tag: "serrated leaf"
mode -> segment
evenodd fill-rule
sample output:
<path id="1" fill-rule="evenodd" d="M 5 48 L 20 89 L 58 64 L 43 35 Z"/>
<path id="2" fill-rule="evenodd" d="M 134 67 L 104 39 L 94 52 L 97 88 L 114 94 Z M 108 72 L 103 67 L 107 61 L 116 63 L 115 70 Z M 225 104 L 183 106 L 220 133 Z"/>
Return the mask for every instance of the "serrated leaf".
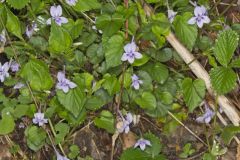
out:
<path id="1" fill-rule="evenodd" d="M 97 28 L 102 30 L 104 35 L 110 36 L 117 32 L 122 26 L 124 21 L 123 16 L 118 14 L 110 15 L 104 14 L 96 18 L 96 24 Z"/>
<path id="2" fill-rule="evenodd" d="M 235 72 L 230 68 L 222 67 L 216 67 L 218 68 L 213 68 L 210 72 L 210 76 L 212 85 L 214 89 L 215 90 L 216 90 L 218 94 L 224 94 L 230 92 L 236 85 L 237 76 Z"/>
<path id="3" fill-rule="evenodd" d="M 59 90 L 57 92 L 57 97 L 59 101 L 64 107 L 66 109 L 75 116 L 75 119 L 80 114 L 84 106 L 86 99 L 86 97 L 83 90 L 79 87 L 77 87 L 73 89 L 70 89 L 68 93 L 64 93 L 63 91 Z"/>
<path id="4" fill-rule="evenodd" d="M 193 81 L 191 78 L 185 78 L 182 83 L 183 94 L 184 100 L 188 107 L 190 112 L 192 112 L 200 103 L 203 99 L 205 95 L 205 91 L 206 89 L 204 81 L 200 79 L 197 79 Z"/>
<path id="5" fill-rule="evenodd" d="M 187 23 L 190 18 L 192 17 L 191 13 L 187 12 L 181 16 L 179 15 L 175 17 L 174 23 L 175 33 L 176 35 L 183 44 L 190 50 L 192 50 L 193 47 L 197 38 L 197 33 L 198 35 L 197 29 L 195 25 L 190 25 Z"/>
<path id="6" fill-rule="evenodd" d="M 115 35 L 110 38 L 110 39 L 106 37 L 107 39 L 107 41 L 103 43 L 103 47 L 104 49 L 105 55 L 107 66 L 108 68 L 115 67 L 121 64 L 121 57 L 123 53 L 124 37 L 121 35 Z"/>
<path id="7" fill-rule="evenodd" d="M 39 91 L 48 90 L 53 86 L 53 81 L 51 76 L 49 72 L 48 66 L 42 61 L 36 59 L 32 59 L 26 64 L 25 64 L 20 74 L 20 76 L 29 82 L 32 89 L 35 90 Z"/>
<path id="8" fill-rule="evenodd" d="M 93 9 L 97 9 L 101 7 L 101 4 L 97 1 L 99 0 L 78 0 L 75 6 L 73 6 L 74 10 L 81 12 L 83 12 L 88 11 Z"/>
<path id="9" fill-rule="evenodd" d="M 7 3 L 12 7 L 16 9 L 21 9 L 25 7 L 30 1 L 31 0 L 7 0 Z"/>
<path id="10" fill-rule="evenodd" d="M 235 68 L 240 68 L 240 58 L 233 60 L 229 66 Z"/>
<path id="11" fill-rule="evenodd" d="M 150 92 L 143 92 L 143 94 L 139 97 L 136 98 L 135 101 L 140 107 L 144 109 L 151 110 L 155 109 L 157 104 L 155 96 Z"/>
<path id="12" fill-rule="evenodd" d="M 52 22 L 50 35 L 49 38 L 49 48 L 50 52 L 57 53 L 55 54 L 63 53 L 69 50 L 72 45 L 72 39 L 70 35 L 65 29 L 60 26 L 59 26 L 53 22 Z"/>
<path id="13" fill-rule="evenodd" d="M 224 142 L 225 144 L 229 145 L 231 141 L 235 134 L 240 133 L 240 127 L 238 126 L 228 125 L 230 126 L 226 126 L 223 130 L 221 134 L 221 138 Z"/>
<path id="14" fill-rule="evenodd" d="M 17 16 L 16 16 L 6 7 L 5 6 L 7 13 L 7 17 L 6 26 L 7 30 L 16 36 L 21 39 L 23 39 L 22 37 L 22 33 L 21 29 L 20 22 Z"/>
<path id="15" fill-rule="evenodd" d="M 239 39 L 238 35 L 235 31 L 231 30 L 225 30 L 219 34 L 215 44 L 214 51 L 214 55 L 215 53 L 216 58 L 220 64 L 226 67 L 227 67 L 238 45 L 238 39 Z"/>

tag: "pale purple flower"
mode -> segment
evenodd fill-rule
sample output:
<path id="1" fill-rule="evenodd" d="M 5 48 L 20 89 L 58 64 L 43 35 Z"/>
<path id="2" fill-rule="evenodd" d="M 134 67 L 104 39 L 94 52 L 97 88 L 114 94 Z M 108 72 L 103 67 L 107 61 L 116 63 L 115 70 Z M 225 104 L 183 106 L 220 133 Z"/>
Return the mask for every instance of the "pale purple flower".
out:
<path id="1" fill-rule="evenodd" d="M 27 25 L 26 30 L 25 32 L 28 38 L 29 38 L 33 35 L 34 31 L 37 31 L 38 30 L 37 25 L 36 23 L 32 23 L 31 25 Z"/>
<path id="2" fill-rule="evenodd" d="M 0 41 L 4 46 L 6 42 L 6 34 L 5 30 L 2 30 L 1 34 L 0 35 Z"/>
<path id="3" fill-rule="evenodd" d="M 44 113 L 38 112 L 39 113 L 35 113 L 34 116 L 33 120 L 32 120 L 34 124 L 39 124 L 37 125 L 42 126 L 47 123 L 48 123 L 48 120 L 44 118 Z"/>
<path id="4" fill-rule="evenodd" d="M 16 89 L 20 89 L 26 85 L 20 82 L 16 83 L 18 84 L 15 84 L 13 88 Z"/>
<path id="5" fill-rule="evenodd" d="M 58 72 L 57 76 L 58 82 L 56 86 L 57 89 L 59 89 L 63 90 L 64 93 L 67 93 L 69 91 L 70 87 L 71 89 L 77 87 L 77 85 L 69 80 L 65 78 L 65 73 L 63 72 Z"/>
<path id="6" fill-rule="evenodd" d="M 122 116 L 123 126 L 122 124 L 121 128 L 118 129 L 118 130 L 121 134 L 122 132 L 127 133 L 130 131 L 130 126 L 129 128 L 130 125 L 133 121 L 133 117 L 131 113 L 127 113 L 125 117 L 125 119 L 122 115 L 121 118 Z"/>
<path id="7" fill-rule="evenodd" d="M 55 151 L 56 152 L 57 160 L 70 160 L 66 157 L 61 155 L 59 152 Z"/>
<path id="8" fill-rule="evenodd" d="M 207 105 L 205 102 L 205 113 L 201 116 L 197 118 L 196 117 L 196 121 L 200 123 L 204 123 L 208 124 L 214 116 L 215 114 Z"/>
<path id="9" fill-rule="evenodd" d="M 207 14 L 208 14 L 206 8 L 203 6 L 196 6 L 194 10 L 194 17 L 191 18 L 188 22 L 188 24 L 194 24 L 196 23 L 200 29 L 201 28 L 202 28 L 204 23 L 210 23 L 210 20 Z"/>
<path id="10" fill-rule="evenodd" d="M 146 140 L 142 138 L 138 140 L 134 146 L 134 148 L 135 148 L 139 146 L 141 150 L 145 150 L 145 149 L 147 145 L 150 146 L 151 146 L 151 144 L 149 140 Z"/>
<path id="11" fill-rule="evenodd" d="M 67 23 L 68 21 L 68 19 L 64 17 L 62 17 L 62 8 L 59 4 L 58 6 L 51 6 L 50 11 L 50 15 L 51 13 L 52 18 L 56 23 L 57 24 L 60 26 L 63 24 Z M 50 17 L 47 21 L 47 24 L 50 25 L 51 23 L 51 19 Z"/>
<path id="12" fill-rule="evenodd" d="M 9 68 L 9 64 L 7 61 L 6 64 L 5 62 L 3 66 L 0 62 L 0 81 L 3 82 L 4 82 L 5 78 L 9 77 L 9 72 L 8 74 Z"/>
<path id="13" fill-rule="evenodd" d="M 128 44 L 124 46 L 124 51 L 126 52 L 122 55 L 121 60 L 123 61 L 127 61 L 132 64 L 133 63 L 135 59 L 140 59 L 142 58 L 142 54 L 138 52 L 136 52 L 137 47 L 135 43 L 136 42 L 131 41 L 133 42 L 129 43 Z"/>
<path id="14" fill-rule="evenodd" d="M 66 3 L 71 6 L 75 6 L 78 0 L 66 0 Z"/>
<path id="15" fill-rule="evenodd" d="M 173 22 L 175 17 L 177 14 L 177 12 L 175 12 L 172 10 L 168 10 L 168 18 L 171 24 Z"/>
<path id="16" fill-rule="evenodd" d="M 17 72 L 19 69 L 20 65 L 15 61 L 13 61 L 12 63 L 11 61 L 10 68 L 12 72 Z"/>
<path id="17" fill-rule="evenodd" d="M 133 76 L 130 78 L 132 78 L 132 82 L 131 86 L 135 88 L 134 89 L 138 90 L 140 88 L 140 84 L 144 83 L 143 82 L 143 81 L 138 79 L 140 78 L 136 75 L 134 73 Z"/>

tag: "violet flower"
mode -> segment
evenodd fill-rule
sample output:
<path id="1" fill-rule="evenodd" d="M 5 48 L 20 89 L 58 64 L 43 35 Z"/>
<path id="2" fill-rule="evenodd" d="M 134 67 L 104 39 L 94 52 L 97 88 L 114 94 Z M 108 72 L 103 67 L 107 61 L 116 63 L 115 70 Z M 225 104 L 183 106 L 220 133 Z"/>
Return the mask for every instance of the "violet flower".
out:
<path id="1" fill-rule="evenodd" d="M 11 61 L 10 68 L 12 72 L 17 72 L 19 69 L 20 65 L 15 61 L 13 61 L 12 63 Z"/>
<path id="2" fill-rule="evenodd" d="M 130 125 L 133 121 L 133 117 L 131 113 L 127 113 L 125 117 L 125 118 L 121 116 L 123 121 L 123 124 L 119 130 L 118 128 L 119 133 L 123 133 L 123 132 L 127 134 L 130 130 L 129 124 Z"/>
<path id="3" fill-rule="evenodd" d="M 2 30 L 1 34 L 0 35 L 0 41 L 4 46 L 6 42 L 6 35 L 5 30 Z"/>
<path id="4" fill-rule="evenodd" d="M 25 33 L 29 39 L 33 34 L 35 30 L 36 32 L 38 30 L 37 25 L 36 23 L 32 23 L 31 25 L 27 25 Z"/>
<path id="5" fill-rule="evenodd" d="M 206 104 L 205 106 L 205 113 L 201 116 L 197 118 L 196 117 L 196 121 L 200 123 L 204 123 L 208 124 L 214 116 L 215 114 Z"/>
<path id="6" fill-rule="evenodd" d="M 78 0 L 66 0 L 66 3 L 71 6 L 75 6 Z"/>
<path id="7" fill-rule="evenodd" d="M 126 52 L 122 55 L 121 60 L 123 61 L 127 61 L 132 64 L 133 63 L 135 59 L 140 59 L 142 58 L 142 54 L 138 52 L 136 52 L 137 47 L 135 43 L 136 42 L 131 41 L 133 42 L 129 43 L 128 44 L 124 46 L 124 51 Z"/>
<path id="8" fill-rule="evenodd" d="M 66 157 L 61 155 L 59 152 L 55 151 L 56 152 L 57 160 L 70 160 Z"/>
<path id="9" fill-rule="evenodd" d="M 51 6 L 50 11 L 50 15 L 51 13 L 52 18 L 50 18 L 47 20 L 47 24 L 50 25 L 51 23 L 51 19 L 53 19 L 56 23 L 57 25 L 62 26 L 60 25 L 64 24 L 68 22 L 68 19 L 64 17 L 62 17 L 62 8 L 59 4 L 58 6 Z"/>
<path id="10" fill-rule="evenodd" d="M 3 82 L 4 82 L 5 78 L 9 77 L 9 72 L 8 74 L 9 68 L 9 64 L 7 61 L 6 64 L 5 62 L 3 66 L 0 62 L 0 81 Z"/>
<path id="11" fill-rule="evenodd" d="M 168 18 L 171 24 L 173 22 L 175 17 L 177 13 L 178 12 L 174 12 L 173 10 L 168 10 Z"/>
<path id="12" fill-rule="evenodd" d="M 71 89 L 77 87 L 77 85 L 69 80 L 65 78 L 65 73 L 63 72 L 58 72 L 57 76 L 58 82 L 56 86 L 57 89 L 59 89 L 63 90 L 64 93 L 67 93 L 69 91 L 70 87 Z"/>
<path id="13" fill-rule="evenodd" d="M 13 88 L 16 89 L 20 89 L 26 85 L 20 82 L 16 83 L 18 84 L 15 84 Z"/>
<path id="14" fill-rule="evenodd" d="M 48 120 L 44 118 L 44 113 L 38 112 L 39 113 L 35 113 L 34 116 L 33 120 L 32 120 L 34 124 L 39 124 L 37 125 L 42 126 L 47 123 L 48 123 Z"/>
<path id="15" fill-rule="evenodd" d="M 150 146 L 151 146 L 151 144 L 149 140 L 146 140 L 142 138 L 138 140 L 134 146 L 134 148 L 138 147 L 139 146 L 142 151 L 145 150 L 145 149 L 147 145 Z"/>
<path id="16" fill-rule="evenodd" d="M 202 28 L 204 23 L 208 23 L 206 24 L 210 23 L 210 20 L 208 16 L 207 15 L 207 11 L 205 7 L 203 6 L 196 6 L 194 10 L 194 14 L 195 16 L 191 18 L 188 22 L 188 24 L 194 24 L 196 23 L 200 29 L 201 28 Z"/>
<path id="17" fill-rule="evenodd" d="M 133 76 L 130 78 L 132 78 L 132 82 L 131 86 L 135 87 L 133 88 L 137 90 L 140 88 L 140 84 L 144 83 L 143 82 L 143 81 L 138 79 L 140 78 L 136 75 L 134 73 Z"/>

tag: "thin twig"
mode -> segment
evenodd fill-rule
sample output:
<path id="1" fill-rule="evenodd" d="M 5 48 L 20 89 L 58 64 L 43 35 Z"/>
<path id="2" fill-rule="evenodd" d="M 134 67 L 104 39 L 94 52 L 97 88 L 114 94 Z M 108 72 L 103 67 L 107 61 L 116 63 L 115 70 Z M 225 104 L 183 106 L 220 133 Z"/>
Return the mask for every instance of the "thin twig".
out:
<path id="1" fill-rule="evenodd" d="M 169 111 L 167 113 L 181 125 L 190 133 L 195 137 L 206 146 L 209 146 L 198 136 L 190 129 L 185 125 L 174 115 Z"/>

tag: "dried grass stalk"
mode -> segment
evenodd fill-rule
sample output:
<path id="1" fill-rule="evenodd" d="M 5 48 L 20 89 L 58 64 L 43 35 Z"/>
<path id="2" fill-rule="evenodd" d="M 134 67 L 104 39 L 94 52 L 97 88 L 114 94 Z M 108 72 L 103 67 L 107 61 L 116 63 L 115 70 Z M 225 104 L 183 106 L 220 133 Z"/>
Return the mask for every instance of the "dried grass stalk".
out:
<path id="1" fill-rule="evenodd" d="M 203 79 L 206 85 L 206 87 L 210 95 L 211 95 L 214 97 L 216 97 L 216 95 L 211 86 L 210 78 L 208 73 L 204 68 L 186 48 L 180 43 L 174 35 L 175 34 L 171 33 L 166 37 L 168 41 L 177 52 L 179 55 L 185 62 L 190 68 L 195 75 L 199 78 Z M 217 101 L 219 105 L 234 125 L 237 126 L 239 125 L 240 119 L 237 110 L 236 110 L 234 105 L 228 100 L 228 98 L 223 95 L 217 97 Z"/>

